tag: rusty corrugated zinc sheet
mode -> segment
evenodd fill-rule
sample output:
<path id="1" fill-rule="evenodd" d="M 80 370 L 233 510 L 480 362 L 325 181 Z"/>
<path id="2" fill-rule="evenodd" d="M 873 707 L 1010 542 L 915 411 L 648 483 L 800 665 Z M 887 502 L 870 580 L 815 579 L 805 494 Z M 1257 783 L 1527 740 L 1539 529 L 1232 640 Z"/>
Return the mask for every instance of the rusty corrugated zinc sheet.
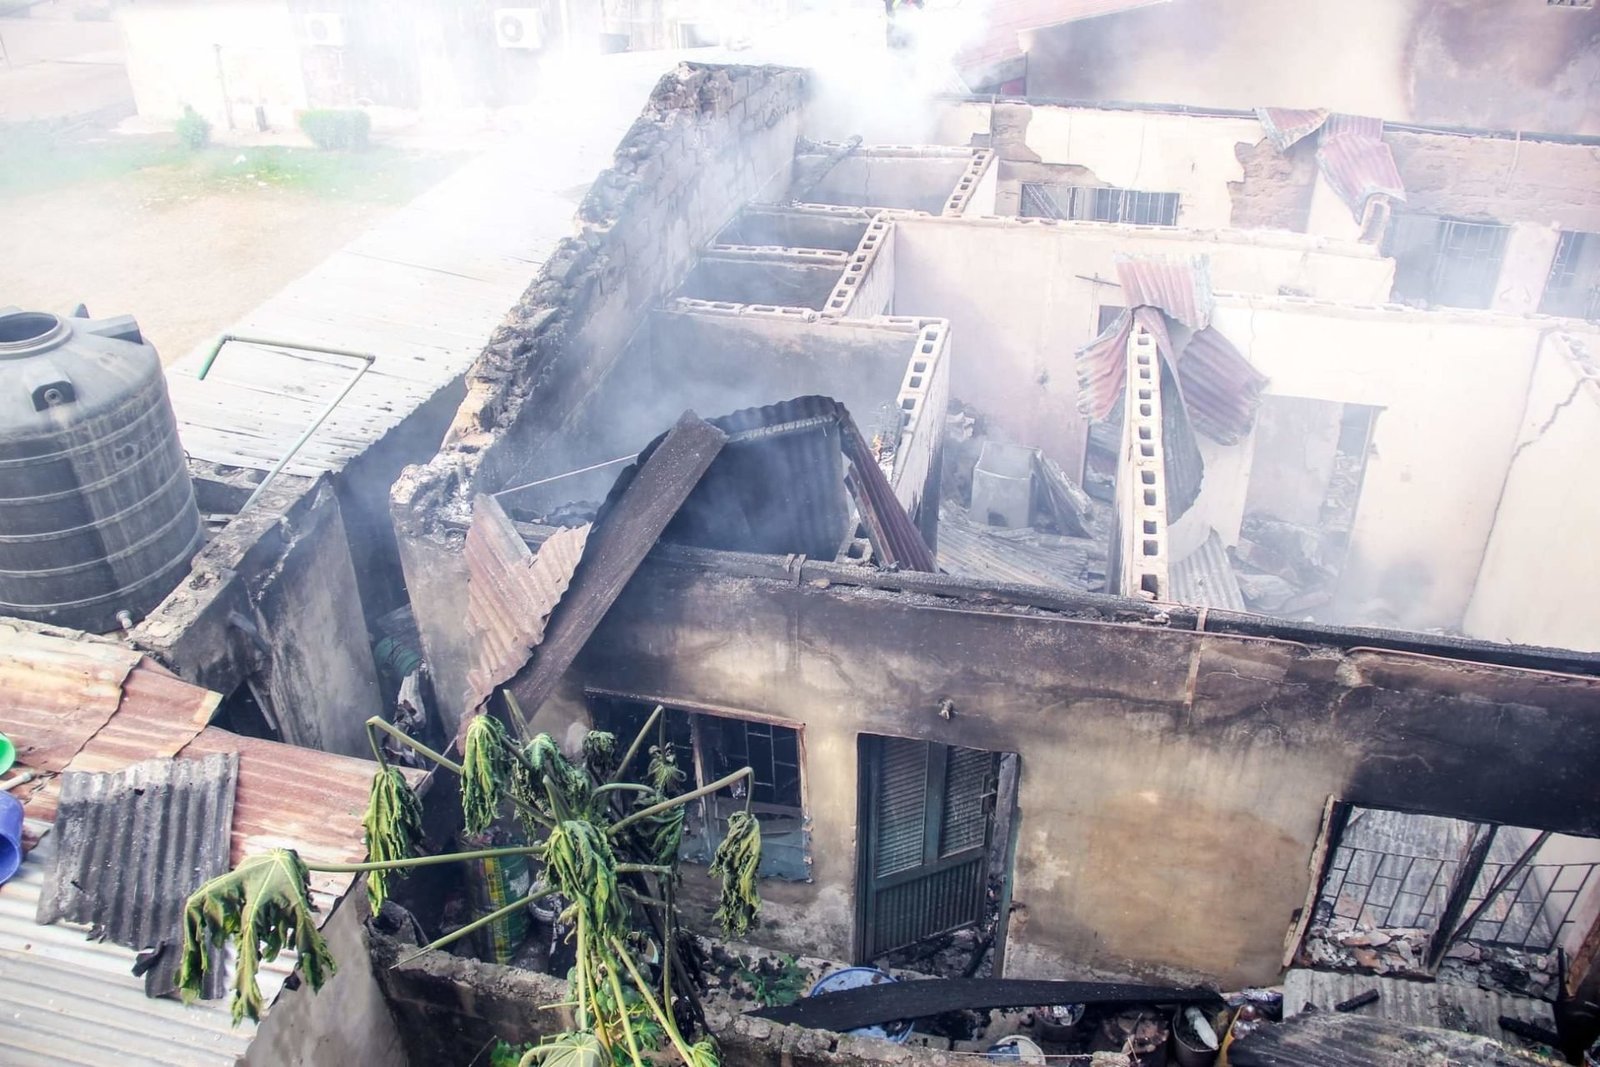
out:
<path id="1" fill-rule="evenodd" d="M 536 555 L 530 551 L 495 498 L 481 494 L 475 502 L 473 516 L 466 539 L 465 553 L 469 574 L 466 624 L 473 641 L 473 662 L 468 674 L 467 707 L 476 709 L 484 704 L 497 686 L 510 679 L 526 662 L 532 650 L 542 641 L 549 617 L 565 592 L 586 546 L 590 525 L 562 529 L 547 539 Z"/>
<path id="2" fill-rule="evenodd" d="M 1131 256 L 1119 253 L 1114 258 L 1116 272 L 1123 291 L 1123 305 L 1130 308 L 1149 306 L 1159 309 L 1172 319 L 1192 330 L 1202 329 L 1209 325 L 1214 299 L 1207 256 Z"/>
<path id="3" fill-rule="evenodd" d="M 61 771 L 79 751 L 84 743 L 115 714 L 122 700 L 122 683 L 143 657 L 138 651 L 114 644 L 52 636 L 0 623 L 0 723 L 16 747 L 18 763 L 39 772 Z"/>
<path id="4" fill-rule="evenodd" d="M 1269 140 L 1281 152 L 1286 151 L 1295 144 L 1314 133 L 1324 125 L 1331 113 L 1326 109 L 1298 109 L 1258 107 L 1255 112 Z"/>
<path id="5" fill-rule="evenodd" d="M 1171 565 L 1169 579 L 1169 599 L 1174 603 L 1243 612 L 1247 610 L 1232 564 L 1216 531 L 1212 530 L 1201 546 L 1182 560 Z"/>
<path id="6" fill-rule="evenodd" d="M 1400 201 L 1405 201 L 1404 185 L 1389 147 L 1382 139 L 1383 126 L 1382 119 L 1335 114 L 1321 128 L 1317 158 L 1320 170 L 1330 187 L 1350 207 L 1357 222 L 1363 219 L 1367 202 L 1373 195 L 1385 195 Z"/>
<path id="7" fill-rule="evenodd" d="M 1262 391 L 1269 380 L 1253 367 L 1241 352 L 1214 327 L 1208 327 L 1193 334 L 1173 355 L 1185 404 L 1196 430 L 1223 444 L 1235 444 L 1252 427 Z"/>
<path id="8" fill-rule="evenodd" d="M 181 940 L 180 921 L 185 899 L 204 882 L 229 870 L 235 787 L 239 762 L 236 754 L 220 753 L 193 760 L 148 759 L 113 773 L 66 772 L 62 777 L 56 821 L 56 861 L 47 874 L 36 917 L 41 925 L 63 920 L 88 925 L 101 937 L 137 951 L 158 950 L 153 966 L 145 974 L 147 996 L 164 996 L 175 990 Z M 220 997 L 226 985 L 222 968 L 212 968 L 205 996 Z"/>

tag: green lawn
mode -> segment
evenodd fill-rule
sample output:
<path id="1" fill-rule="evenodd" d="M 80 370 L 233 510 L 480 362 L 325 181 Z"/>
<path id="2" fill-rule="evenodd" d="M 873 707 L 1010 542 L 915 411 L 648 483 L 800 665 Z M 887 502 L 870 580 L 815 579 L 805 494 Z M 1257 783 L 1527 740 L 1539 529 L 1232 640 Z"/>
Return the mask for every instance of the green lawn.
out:
<path id="1" fill-rule="evenodd" d="M 175 195 L 274 188 L 301 191 L 318 197 L 383 202 L 404 202 L 454 169 L 463 160 L 460 154 L 406 150 L 378 145 L 359 151 L 327 151 L 309 148 L 214 146 L 195 151 L 184 148 L 174 136 L 77 138 L 50 123 L 0 125 L 0 196 L 14 196 L 88 182 L 112 180 L 136 173 L 159 180 L 164 191 Z"/>

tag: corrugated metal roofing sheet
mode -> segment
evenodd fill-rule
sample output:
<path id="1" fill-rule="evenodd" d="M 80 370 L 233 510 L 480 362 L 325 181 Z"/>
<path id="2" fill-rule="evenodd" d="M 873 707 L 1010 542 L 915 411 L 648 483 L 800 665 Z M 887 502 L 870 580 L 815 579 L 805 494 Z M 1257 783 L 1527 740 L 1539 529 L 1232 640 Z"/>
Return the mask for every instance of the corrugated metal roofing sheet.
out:
<path id="1" fill-rule="evenodd" d="M 238 756 L 218 753 L 198 760 L 148 760 L 111 774 L 63 773 L 54 834 L 57 858 L 48 873 L 37 916 L 40 925 L 65 920 L 89 925 L 99 936 L 137 951 L 164 948 L 145 980 L 148 994 L 156 997 L 175 991 L 181 916 L 185 900 L 198 886 L 228 870 Z M 207 997 L 221 996 L 225 984 L 221 968 L 212 968 Z"/>
<path id="2" fill-rule="evenodd" d="M 1554 1030 L 1553 1007 L 1545 1001 L 1511 995 L 1457 983 L 1420 981 L 1361 974 L 1296 968 L 1285 975 L 1283 1007 L 1285 1018 L 1300 1014 L 1308 1003 L 1324 1010 L 1369 990 L 1379 990 L 1379 1000 L 1359 1010 L 1361 1015 L 1413 1026 L 1442 1027 L 1504 1040 L 1509 1037 L 1497 1023 L 1503 1015 Z"/>
<path id="3" fill-rule="evenodd" d="M 1196 430 L 1223 444 L 1235 444 L 1252 426 L 1267 377 L 1255 369 L 1238 349 L 1214 327 L 1208 327 L 1193 334 L 1176 353 L 1174 359 L 1185 404 Z"/>
<path id="4" fill-rule="evenodd" d="M 1321 129 L 1317 158 L 1320 170 L 1330 187 L 1350 207 L 1357 222 L 1362 220 L 1368 199 L 1375 195 L 1386 195 L 1401 201 L 1405 200 L 1404 185 L 1389 147 L 1382 139 L 1382 119 L 1336 114 L 1329 117 Z"/>
<path id="5" fill-rule="evenodd" d="M 1329 117 L 1330 112 L 1326 109 L 1297 109 L 1258 107 L 1255 112 L 1268 138 L 1280 152 L 1286 151 L 1296 143 L 1320 129 Z"/>
<path id="6" fill-rule="evenodd" d="M 202 1001 L 189 1005 L 171 999 L 151 999 L 145 996 L 144 981 L 132 974 L 135 952 L 117 945 L 88 939 L 88 928 L 65 923 L 39 927 L 34 922 L 47 868 L 51 865 L 55 848 L 52 833 L 28 856 L 17 873 L 0 891 L 0 1064 L 21 1067 L 234 1067 L 255 1034 L 256 1025 L 248 1020 L 235 1029 L 226 1000 Z M 261 980 L 265 997 L 275 997 L 288 971 L 282 959 L 262 969 Z"/>
<path id="7" fill-rule="evenodd" d="M 1170 601 L 1184 605 L 1209 607 L 1242 612 L 1247 610 L 1231 563 L 1217 533 L 1213 530 L 1198 549 L 1170 567 L 1168 592 Z"/>
<path id="8" fill-rule="evenodd" d="M 958 53 L 954 61 L 960 70 L 978 69 L 1024 53 L 1019 37 L 1022 33 L 1166 2 L 1169 0 L 990 0 L 986 3 L 968 4 L 968 10 L 976 10 L 983 23 L 983 35 Z"/>
<path id="9" fill-rule="evenodd" d="M 42 772 L 62 771 L 86 741 L 115 714 L 121 702 L 123 682 L 143 657 L 139 652 L 118 645 L 49 636 L 0 624 L 0 702 L 0 720 L 8 724 L 6 731 L 16 746 L 18 763 Z"/>
<path id="10" fill-rule="evenodd" d="M 1123 293 L 1124 306 L 1132 308 L 1147 306 L 1158 308 L 1170 318 L 1193 330 L 1202 329 L 1209 325 L 1214 299 L 1209 273 L 1209 258 L 1204 255 L 1166 257 L 1160 256 L 1131 256 L 1119 253 L 1114 257 L 1115 267 Z"/>
<path id="11" fill-rule="evenodd" d="M 481 707 L 497 686 L 511 678 L 527 661 L 532 649 L 541 642 L 549 617 L 568 587 L 588 539 L 590 525 L 561 529 L 546 539 L 535 556 L 528 548 L 497 501 L 491 496 L 478 496 L 466 538 L 465 553 L 469 574 L 466 624 L 474 642 L 473 662 L 468 674 L 467 707 Z"/>

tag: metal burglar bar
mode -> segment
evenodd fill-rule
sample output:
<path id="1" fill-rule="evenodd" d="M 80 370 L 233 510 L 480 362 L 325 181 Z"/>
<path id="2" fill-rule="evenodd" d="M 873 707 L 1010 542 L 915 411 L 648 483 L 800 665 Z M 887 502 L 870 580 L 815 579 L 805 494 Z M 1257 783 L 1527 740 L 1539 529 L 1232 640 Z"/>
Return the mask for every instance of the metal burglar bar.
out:
<path id="1" fill-rule="evenodd" d="M 862 795 L 861 917 L 858 927 L 858 959 L 865 962 L 936 935 L 978 922 L 983 916 L 988 846 L 993 830 L 993 803 L 999 756 L 993 753 L 905 739 L 863 736 L 861 749 Z"/>
<path id="2" fill-rule="evenodd" d="M 1494 223 L 1467 222 L 1427 215 L 1399 214 L 1394 218 L 1385 241 L 1384 254 L 1396 259 L 1394 294 L 1400 301 L 1468 308 L 1488 308 L 1492 302 L 1504 252 L 1509 227 Z"/>
<path id="3" fill-rule="evenodd" d="M 1023 183 L 1021 191 L 1021 217 L 1031 217 L 1176 227 L 1180 194 L 1104 187 Z"/>
<path id="4" fill-rule="evenodd" d="M 1540 305 L 1541 313 L 1575 318 L 1600 319 L 1600 234 L 1571 231 L 1562 231 Z"/>
<path id="5" fill-rule="evenodd" d="M 1342 846 L 1337 848 L 1319 897 L 1318 912 L 1325 916 L 1342 916 L 1370 929 L 1414 928 L 1433 931 L 1438 925 L 1459 866 L 1456 860 Z M 1600 881 L 1600 863 L 1555 864 L 1530 863 L 1498 893 L 1465 937 L 1477 943 L 1545 953 L 1560 946 L 1574 925 L 1574 911 L 1587 892 Z M 1476 874 L 1465 911 L 1475 910 L 1509 864 L 1485 862 Z"/>

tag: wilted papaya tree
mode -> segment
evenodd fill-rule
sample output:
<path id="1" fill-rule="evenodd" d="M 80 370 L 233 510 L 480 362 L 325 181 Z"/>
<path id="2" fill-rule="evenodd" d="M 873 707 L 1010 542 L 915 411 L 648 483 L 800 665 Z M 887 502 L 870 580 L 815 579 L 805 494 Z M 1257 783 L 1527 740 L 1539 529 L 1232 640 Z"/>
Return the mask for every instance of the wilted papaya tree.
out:
<path id="1" fill-rule="evenodd" d="M 212 962 L 207 946 L 232 940 L 237 951 L 233 1018 L 258 1018 L 263 1005 L 257 981 L 258 965 L 290 947 L 300 954 L 299 970 L 315 991 L 337 967 L 313 917 L 308 872 L 364 873 L 374 912 L 388 895 L 388 878 L 414 867 L 525 854 L 543 866 L 530 894 L 420 949 L 416 955 L 445 946 L 546 896 L 569 902 L 561 921 L 574 932 L 576 963 L 569 975 L 576 1030 L 546 1039 L 521 1056 L 521 1066 L 599 1067 L 608 1062 L 643 1067 L 648 1053 L 670 1049 L 687 1067 L 716 1067 L 719 1061 L 711 1036 L 703 1033 L 692 1043 L 674 1016 L 675 990 L 695 998 L 690 976 L 673 973 L 683 960 L 675 900 L 686 805 L 752 775 L 749 767 L 682 795 L 672 795 L 685 776 L 664 733 L 659 706 L 620 757 L 614 735 L 596 730 L 585 735 L 580 761 L 569 761 L 546 733 L 518 745 L 493 715 L 477 715 L 466 730 L 461 764 L 419 744 L 379 718 L 368 720 L 368 735 L 379 763 L 363 822 L 370 861 L 359 864 L 309 864 L 288 848 L 245 859 L 236 869 L 201 886 L 186 902 L 179 984 L 187 997 L 198 996 Z M 421 805 L 397 769 L 387 765 L 374 731 L 382 730 L 460 778 L 465 832 L 480 834 L 505 814 L 515 817 L 529 844 L 420 857 Z M 729 937 L 744 936 L 760 908 L 755 879 L 760 860 L 759 824 L 748 811 L 734 814 L 709 870 L 723 880 L 717 919 Z M 642 776 L 629 775 L 649 746 Z"/>

